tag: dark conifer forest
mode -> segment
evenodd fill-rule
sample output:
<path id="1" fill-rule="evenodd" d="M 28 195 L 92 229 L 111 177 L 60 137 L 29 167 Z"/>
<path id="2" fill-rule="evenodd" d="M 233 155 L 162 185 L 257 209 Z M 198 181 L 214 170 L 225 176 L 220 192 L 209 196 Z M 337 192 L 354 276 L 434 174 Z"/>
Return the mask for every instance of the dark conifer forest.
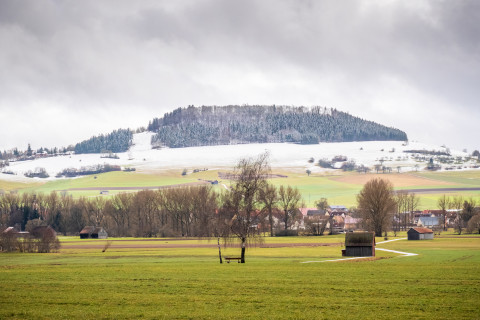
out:
<path id="1" fill-rule="evenodd" d="M 74 150 L 76 154 L 91 153 L 102 153 L 111 152 L 115 153 L 120 152 L 124 152 L 128 150 L 132 143 L 133 135 L 132 131 L 128 129 L 118 129 L 109 134 L 105 135 L 94 136 L 89 139 L 76 144 Z"/>
<path id="2" fill-rule="evenodd" d="M 198 146 L 250 143 L 290 142 L 304 144 L 315 144 L 321 142 L 379 141 L 404 141 L 408 139 L 406 133 L 398 129 L 389 127 L 370 121 L 365 120 L 331 108 L 317 107 L 312 108 L 281 106 L 243 106 L 234 105 L 222 107 L 212 106 L 178 108 L 160 118 L 153 119 L 148 126 L 148 130 L 157 133 L 152 138 L 152 145 L 159 147 L 164 146 L 175 148 Z"/>

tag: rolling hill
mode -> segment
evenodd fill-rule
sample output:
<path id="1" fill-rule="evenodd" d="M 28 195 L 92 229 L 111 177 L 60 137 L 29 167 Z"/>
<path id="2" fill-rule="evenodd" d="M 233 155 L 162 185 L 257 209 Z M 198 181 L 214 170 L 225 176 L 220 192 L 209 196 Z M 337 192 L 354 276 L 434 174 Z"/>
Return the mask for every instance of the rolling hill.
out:
<path id="1" fill-rule="evenodd" d="M 214 106 L 209 106 L 181 108 L 176 109 L 160 118 L 153 119 L 148 126 L 148 130 L 156 133 L 152 138 L 152 143 L 157 146 L 165 146 L 173 148 L 214 145 L 221 145 L 251 143 L 268 143 L 289 142 L 303 144 L 316 144 L 320 142 L 384 141 L 404 141 L 408 140 L 406 133 L 400 130 L 362 119 L 332 108 L 316 107 L 311 108 L 282 106 L 242 106 L 235 105 L 222 107 Z"/>

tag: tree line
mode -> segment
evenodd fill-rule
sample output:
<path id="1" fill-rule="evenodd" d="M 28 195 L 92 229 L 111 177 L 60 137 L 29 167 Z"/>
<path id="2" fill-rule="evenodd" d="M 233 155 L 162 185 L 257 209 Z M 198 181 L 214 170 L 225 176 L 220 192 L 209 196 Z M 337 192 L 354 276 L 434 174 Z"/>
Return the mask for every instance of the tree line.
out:
<path id="1" fill-rule="evenodd" d="M 239 206 L 244 206 L 246 201 L 250 201 L 249 205 L 243 209 L 242 214 L 250 214 L 253 218 L 249 219 L 249 225 L 254 225 L 257 231 L 273 231 L 273 215 L 283 221 L 282 229 L 288 230 L 296 221 L 298 209 L 302 204 L 299 190 L 290 186 L 276 188 L 267 182 L 268 173 L 262 171 L 254 190 L 250 187 L 240 188 L 240 182 L 245 180 L 244 173 L 232 175 L 235 177 L 229 190 L 217 191 L 210 185 L 156 190 L 144 190 L 134 193 L 121 193 L 106 197 L 84 198 L 74 199 L 70 194 L 53 192 L 49 194 L 35 193 L 26 193 L 22 194 L 6 193 L 0 195 L 0 228 L 17 225 L 21 230 L 28 230 L 39 225 L 49 225 L 62 234 L 78 234 L 86 225 L 102 226 L 113 236 L 153 237 L 178 236 L 194 237 L 199 236 L 217 236 L 219 231 L 219 219 L 231 219 L 236 215 L 240 222 Z"/>
<path id="2" fill-rule="evenodd" d="M 313 144 L 321 142 L 334 142 L 387 140 L 404 141 L 408 139 L 406 133 L 398 129 L 387 127 L 377 123 L 359 118 L 332 108 L 316 107 L 312 108 L 280 106 L 242 106 L 234 105 L 221 107 L 215 106 L 210 106 L 179 108 L 165 115 L 161 118 L 154 118 L 148 125 L 148 130 L 157 133 L 152 138 L 152 144 L 156 146 L 183 147 L 245 143 L 290 142 L 305 144 Z"/>
<path id="3" fill-rule="evenodd" d="M 380 178 L 374 178 L 366 183 L 357 196 L 357 200 L 358 208 L 355 210 L 358 216 L 362 218 L 362 224 L 364 228 L 370 231 L 374 231 L 376 236 L 382 236 L 382 232 L 393 231 L 405 230 L 412 224 L 413 216 L 419 205 L 419 199 L 415 193 L 401 192 L 394 192 L 392 183 L 389 180 Z M 454 227 L 457 233 L 460 234 L 466 229 L 470 233 L 476 232 L 480 233 L 480 211 L 479 202 L 473 198 L 466 199 L 460 196 L 448 197 L 444 195 L 437 200 L 437 205 L 440 210 L 440 223 L 436 231 L 447 230 L 447 220 L 450 220 L 450 226 Z M 447 211 L 452 208 L 454 211 Z"/>

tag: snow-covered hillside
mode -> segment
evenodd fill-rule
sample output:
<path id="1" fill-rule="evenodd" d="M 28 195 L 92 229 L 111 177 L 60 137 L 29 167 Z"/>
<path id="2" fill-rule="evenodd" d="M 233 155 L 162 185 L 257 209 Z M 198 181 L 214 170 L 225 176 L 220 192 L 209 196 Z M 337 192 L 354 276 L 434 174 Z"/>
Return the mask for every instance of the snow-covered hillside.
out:
<path id="1" fill-rule="evenodd" d="M 405 150 L 428 150 L 445 151 L 445 147 L 439 147 L 411 141 L 407 146 L 403 142 L 389 141 L 355 142 L 335 143 L 324 143 L 312 145 L 304 145 L 284 143 L 232 145 L 171 149 L 152 149 L 150 143 L 153 133 L 149 132 L 134 134 L 133 145 L 128 152 L 118 154 L 119 159 L 101 158 L 101 154 L 87 154 L 62 156 L 25 161 L 13 162 L 2 170 L 13 172 L 14 174 L 0 174 L 0 179 L 7 180 L 33 180 L 24 176 L 24 172 L 33 171 L 37 168 L 45 168 L 51 179 L 55 179 L 56 174 L 66 168 L 77 168 L 106 163 L 119 166 L 136 168 L 139 172 L 173 169 L 232 168 L 243 157 L 254 157 L 266 151 L 270 152 L 270 163 L 273 168 L 282 168 L 306 172 L 307 168 L 314 173 L 332 169 L 323 169 L 315 165 L 319 159 L 330 159 L 341 154 L 350 160 L 354 160 L 356 164 L 372 168 L 383 159 L 383 165 L 391 167 L 395 173 L 399 168 L 402 172 L 416 170 L 421 170 L 426 166 L 426 162 L 416 162 L 412 154 L 403 152 Z M 467 157 L 467 153 L 450 150 L 451 155 L 455 157 Z M 314 158 L 314 163 L 308 163 L 309 158 Z M 471 166 L 467 163 L 461 168 Z"/>

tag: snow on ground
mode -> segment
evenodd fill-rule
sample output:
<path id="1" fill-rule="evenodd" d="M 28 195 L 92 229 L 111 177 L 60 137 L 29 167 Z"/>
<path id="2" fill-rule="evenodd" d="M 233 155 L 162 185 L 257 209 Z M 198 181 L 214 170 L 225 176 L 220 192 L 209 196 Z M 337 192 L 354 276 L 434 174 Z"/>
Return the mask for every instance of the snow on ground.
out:
<path id="1" fill-rule="evenodd" d="M 233 168 L 240 158 L 255 157 L 268 150 L 270 156 L 270 165 L 274 168 L 282 168 L 304 172 L 308 169 L 314 172 L 328 171 L 315 165 L 319 160 L 324 158 L 329 160 L 338 155 L 346 156 L 350 160 L 354 160 L 357 165 L 363 165 L 372 168 L 381 158 L 385 160 L 384 165 L 392 168 L 395 173 L 400 166 L 402 172 L 423 169 L 427 164 L 419 162 L 419 167 L 415 168 L 416 162 L 405 150 L 430 150 L 445 151 L 444 147 L 438 147 L 417 142 L 411 142 L 405 146 L 403 142 L 393 141 L 380 141 L 333 143 L 323 143 L 312 145 L 304 145 L 285 143 L 250 144 L 182 148 L 172 149 L 168 148 L 158 149 L 152 149 L 150 143 L 153 132 L 144 132 L 134 135 L 133 144 L 128 152 L 118 154 L 119 159 L 101 158 L 101 154 L 91 154 L 71 155 L 16 162 L 12 162 L 4 170 L 12 171 L 17 175 L 0 174 L 0 180 L 32 181 L 32 179 L 24 177 L 24 173 L 35 168 L 45 168 L 50 176 L 49 180 L 55 179 L 56 174 L 66 168 L 75 168 L 80 169 L 81 167 L 107 163 L 124 167 L 134 167 L 139 171 L 152 171 L 174 169 Z M 467 156 L 466 153 L 450 150 L 453 156 Z M 307 163 L 310 158 L 314 158 L 314 163 Z"/>

